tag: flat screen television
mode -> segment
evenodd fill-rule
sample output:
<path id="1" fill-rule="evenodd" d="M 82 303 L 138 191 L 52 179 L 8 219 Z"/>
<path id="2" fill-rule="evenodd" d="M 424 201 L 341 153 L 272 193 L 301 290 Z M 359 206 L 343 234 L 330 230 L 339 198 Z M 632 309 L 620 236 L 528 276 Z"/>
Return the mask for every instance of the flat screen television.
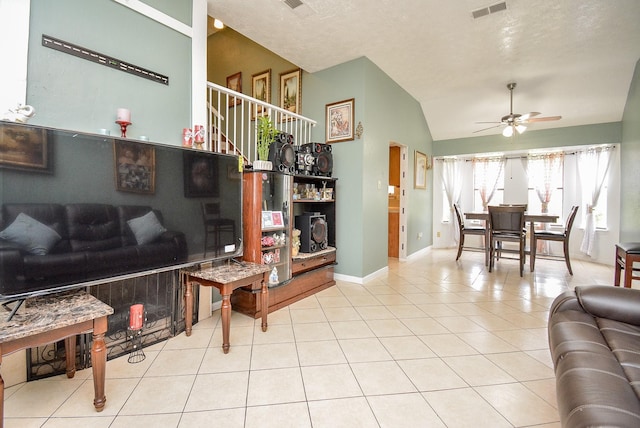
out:
<path id="1" fill-rule="evenodd" d="M 213 261 L 233 258 L 242 254 L 242 173 L 238 157 L 199 150 L 103 135 L 92 134 L 0 121 L 0 302 L 95 284 Z"/>

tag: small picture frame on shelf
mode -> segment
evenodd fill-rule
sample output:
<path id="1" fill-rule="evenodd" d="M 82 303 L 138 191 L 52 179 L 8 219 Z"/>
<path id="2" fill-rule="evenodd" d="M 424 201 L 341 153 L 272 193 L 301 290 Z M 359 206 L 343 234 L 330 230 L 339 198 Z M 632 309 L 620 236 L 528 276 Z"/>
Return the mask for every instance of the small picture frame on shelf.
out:
<path id="1" fill-rule="evenodd" d="M 272 212 L 270 211 L 262 211 L 262 222 L 261 224 L 263 229 L 271 227 L 273 227 L 273 221 Z"/>
<path id="2" fill-rule="evenodd" d="M 273 227 L 283 227 L 284 225 L 283 219 L 283 215 L 281 211 L 273 211 L 272 214 L 272 223 Z"/>

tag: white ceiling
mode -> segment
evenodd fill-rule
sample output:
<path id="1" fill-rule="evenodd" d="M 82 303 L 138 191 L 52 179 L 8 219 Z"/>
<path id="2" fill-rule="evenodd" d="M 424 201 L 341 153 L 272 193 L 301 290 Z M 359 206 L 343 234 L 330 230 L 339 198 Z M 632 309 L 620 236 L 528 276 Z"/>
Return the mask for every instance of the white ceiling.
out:
<path id="1" fill-rule="evenodd" d="M 506 84 L 514 80 L 518 85 L 514 92 L 514 113 L 541 112 L 541 116 L 563 116 L 560 121 L 531 124 L 530 130 L 621 121 L 635 64 L 640 58 L 640 0 L 506 0 L 507 9 L 474 20 L 471 11 L 502 1 L 465 0 L 301 0 L 304 4 L 293 10 L 281 0 L 208 0 L 208 15 L 221 19 L 225 24 L 289 61 L 312 73 L 363 56 L 371 60 L 419 102 L 434 140 L 470 137 L 500 133 L 501 128 L 472 133 L 487 126 L 474 123 L 480 121 L 497 121 L 509 112 L 509 94 Z"/>

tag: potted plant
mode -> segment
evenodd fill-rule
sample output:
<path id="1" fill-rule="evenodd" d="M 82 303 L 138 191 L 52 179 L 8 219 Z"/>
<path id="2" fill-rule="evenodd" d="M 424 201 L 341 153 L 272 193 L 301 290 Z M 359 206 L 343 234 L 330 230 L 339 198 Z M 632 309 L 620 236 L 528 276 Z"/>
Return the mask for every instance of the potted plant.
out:
<path id="1" fill-rule="evenodd" d="M 269 116 L 259 116 L 257 124 L 257 146 L 258 160 L 254 161 L 253 167 L 255 169 L 272 170 L 272 163 L 268 160 L 269 156 L 269 150 L 270 146 L 275 140 L 278 131 L 273 124 Z"/>

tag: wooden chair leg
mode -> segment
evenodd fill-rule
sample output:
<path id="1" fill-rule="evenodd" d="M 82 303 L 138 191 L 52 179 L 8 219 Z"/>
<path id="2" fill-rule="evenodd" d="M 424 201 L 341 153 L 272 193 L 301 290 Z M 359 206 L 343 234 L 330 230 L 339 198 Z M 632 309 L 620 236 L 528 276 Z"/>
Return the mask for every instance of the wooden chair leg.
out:
<path id="1" fill-rule="evenodd" d="M 570 259 L 569 252 L 569 243 L 567 239 L 565 239 L 563 244 L 565 261 L 570 275 L 573 275 Z"/>
<path id="2" fill-rule="evenodd" d="M 530 254 L 530 271 L 533 272 L 535 268 L 535 261 L 537 246 L 537 241 L 535 237 L 536 236 L 532 236 L 530 240 L 531 241 Z"/>
<path id="3" fill-rule="evenodd" d="M 463 249 L 464 243 L 464 233 L 461 233 L 460 235 L 458 251 L 456 259 L 456 262 L 460 257 Z"/>

